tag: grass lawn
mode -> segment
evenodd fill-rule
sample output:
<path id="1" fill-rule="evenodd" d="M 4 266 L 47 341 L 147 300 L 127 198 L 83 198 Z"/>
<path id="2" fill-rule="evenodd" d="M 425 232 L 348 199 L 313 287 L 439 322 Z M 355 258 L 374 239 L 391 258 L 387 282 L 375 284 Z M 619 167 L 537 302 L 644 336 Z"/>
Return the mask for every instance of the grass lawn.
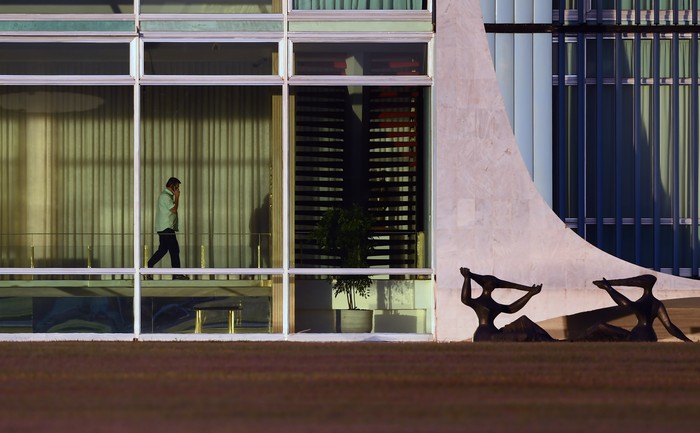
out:
<path id="1" fill-rule="evenodd" d="M 196 342 L 164 343 L 138 342 L 93 342 L 9 343 L 0 343 L 0 432 L 373 432 L 669 432 L 700 432 L 700 344 L 672 343 L 522 343 L 484 344 L 462 343 L 378 343 Z"/>

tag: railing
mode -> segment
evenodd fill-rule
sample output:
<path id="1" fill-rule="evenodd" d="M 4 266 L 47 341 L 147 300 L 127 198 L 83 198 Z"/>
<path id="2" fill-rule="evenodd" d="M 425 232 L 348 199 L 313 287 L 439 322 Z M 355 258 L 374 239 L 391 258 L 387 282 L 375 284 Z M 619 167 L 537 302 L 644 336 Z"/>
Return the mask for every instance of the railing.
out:
<path id="1" fill-rule="evenodd" d="M 30 233 L 0 234 L 0 268 L 134 268 L 133 233 L 112 234 L 79 232 L 81 233 Z M 177 234 L 183 266 L 203 268 L 258 268 L 269 267 L 271 262 L 270 250 L 272 238 L 270 233 L 199 233 L 183 232 Z M 142 252 L 141 262 L 145 268 L 145 263 L 158 246 L 158 235 L 154 233 L 145 233 L 141 236 Z M 165 265 L 170 260 L 166 256 Z"/>

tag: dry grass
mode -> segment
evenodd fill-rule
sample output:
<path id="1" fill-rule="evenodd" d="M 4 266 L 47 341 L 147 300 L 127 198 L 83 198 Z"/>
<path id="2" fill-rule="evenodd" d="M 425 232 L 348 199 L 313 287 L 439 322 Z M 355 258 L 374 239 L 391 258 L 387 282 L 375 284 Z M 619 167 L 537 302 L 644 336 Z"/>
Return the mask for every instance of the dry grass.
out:
<path id="1" fill-rule="evenodd" d="M 623 343 L 479 344 L 377 343 L 107 343 L 63 342 L 59 343 L 0 343 L 0 432 L 54 432 L 134 432 L 431 432 L 697 432 L 700 419 L 700 344 L 667 343 L 645 344 Z"/>

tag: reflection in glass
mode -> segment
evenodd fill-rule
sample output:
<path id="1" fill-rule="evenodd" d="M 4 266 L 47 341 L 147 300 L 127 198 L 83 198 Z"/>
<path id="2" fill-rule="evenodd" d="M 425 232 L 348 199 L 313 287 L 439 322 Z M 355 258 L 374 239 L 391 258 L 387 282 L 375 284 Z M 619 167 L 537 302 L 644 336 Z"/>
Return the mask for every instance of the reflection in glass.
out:
<path id="1" fill-rule="evenodd" d="M 3 0 L 0 4 L 0 14 L 126 14 L 133 13 L 133 0 L 41 0 Z"/>
<path id="2" fill-rule="evenodd" d="M 54 87 L 2 86 L 0 92 L 0 182 L 4 187 L 0 200 L 0 267 L 131 267 L 133 252 L 133 90 L 129 87 Z"/>
<path id="3" fill-rule="evenodd" d="M 141 0 L 141 13 L 150 14 L 252 14 L 275 13 L 281 13 L 281 0 Z"/>
<path id="4" fill-rule="evenodd" d="M 240 43 L 236 44 L 215 42 L 203 43 L 152 43 L 144 43 L 145 51 L 145 74 L 150 75 L 271 75 L 277 72 L 277 63 L 275 57 L 279 46 L 275 43 Z"/>
<path id="5" fill-rule="evenodd" d="M 272 332 L 273 315 L 276 314 L 272 307 L 273 297 L 273 282 L 267 275 L 198 275 L 189 281 L 142 281 L 142 330 L 147 333 L 267 333 Z"/>
<path id="6" fill-rule="evenodd" d="M 129 75 L 129 45 L 122 43 L 103 43 L 99 44 L 79 43 L 0 43 L 0 75 Z"/>
<path id="7" fill-rule="evenodd" d="M 428 277 L 371 275 L 372 283 L 367 298 L 358 297 L 358 310 L 369 311 L 369 318 L 359 318 L 359 320 L 369 320 L 369 331 L 349 331 L 347 325 L 343 331 L 344 314 L 348 309 L 344 296 L 333 297 L 333 281 L 324 276 L 295 276 L 295 324 L 296 332 L 326 333 L 343 332 L 405 333 L 432 333 L 432 282 Z"/>
<path id="8" fill-rule="evenodd" d="M 373 44 L 369 43 L 364 44 L 344 43 L 329 44 L 321 43 L 299 43 L 294 45 L 294 75 L 398 75 L 404 76 L 411 75 L 425 75 L 427 71 L 427 45 L 422 43 Z"/>
<path id="9" fill-rule="evenodd" d="M 293 219 L 295 231 L 295 265 L 299 267 L 340 266 L 340 258 L 323 254 L 312 234 L 314 229 L 327 209 L 357 205 L 369 211 L 373 218 L 371 235 L 374 249 L 367 261 L 371 267 L 409 268 L 422 267 L 428 262 L 425 257 L 427 209 L 428 200 L 425 190 L 426 171 L 429 161 L 425 152 L 428 132 L 425 106 L 429 99 L 428 88 L 407 86 L 294 87 L 294 120 L 295 214 Z"/>
<path id="10" fill-rule="evenodd" d="M 24 275 L 6 275 L 0 283 L 0 333 L 133 333 L 133 280 L 124 275 L 35 275 L 31 277 Z"/>

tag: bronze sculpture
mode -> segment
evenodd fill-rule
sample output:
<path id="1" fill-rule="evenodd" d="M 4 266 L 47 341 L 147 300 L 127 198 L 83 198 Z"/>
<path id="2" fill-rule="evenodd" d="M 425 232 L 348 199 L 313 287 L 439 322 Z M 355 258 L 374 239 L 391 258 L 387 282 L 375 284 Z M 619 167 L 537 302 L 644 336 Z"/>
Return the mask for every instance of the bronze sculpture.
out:
<path id="1" fill-rule="evenodd" d="M 522 316 L 510 324 L 498 330 L 493 322 L 500 313 L 514 313 L 523 308 L 530 299 L 541 291 L 542 285 L 533 285 L 529 287 L 524 285 L 501 280 L 491 275 L 481 275 L 473 273 L 467 268 L 462 267 L 460 271 L 464 278 L 461 296 L 462 303 L 472 308 L 477 315 L 479 323 L 473 337 L 473 342 L 494 341 L 555 341 L 548 333 L 525 316 Z M 492 291 L 497 288 L 506 288 L 527 291 L 525 295 L 509 305 L 500 304 L 491 297 Z M 476 298 L 472 297 L 471 281 L 473 280 L 482 287 L 482 294 Z"/>
<path id="2" fill-rule="evenodd" d="M 652 289 L 657 279 L 654 275 L 645 274 L 634 277 L 610 280 L 605 279 L 594 281 L 593 284 L 606 291 L 619 306 L 630 310 L 636 316 L 637 322 L 632 331 L 606 324 L 599 324 L 589 328 L 583 336 L 576 339 L 580 341 L 598 341 L 602 340 L 613 341 L 657 342 L 657 335 L 653 328 L 653 322 L 658 318 L 671 335 L 685 342 L 692 342 L 670 319 L 664 304 L 652 295 Z M 638 300 L 632 301 L 616 290 L 613 286 L 622 286 L 639 287 L 643 289 L 643 294 Z"/>

